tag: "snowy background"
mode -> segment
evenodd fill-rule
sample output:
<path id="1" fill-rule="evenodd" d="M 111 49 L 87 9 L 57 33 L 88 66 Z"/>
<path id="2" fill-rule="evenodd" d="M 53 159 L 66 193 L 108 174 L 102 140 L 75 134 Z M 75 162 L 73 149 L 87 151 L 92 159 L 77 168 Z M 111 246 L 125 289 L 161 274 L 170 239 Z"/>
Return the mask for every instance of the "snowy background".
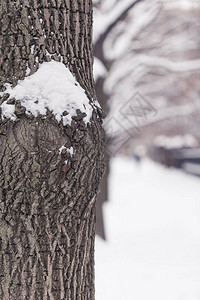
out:
<path id="1" fill-rule="evenodd" d="M 94 74 L 98 98 L 107 114 L 105 128 L 114 140 L 109 152 L 111 156 L 107 199 L 101 199 L 105 228 L 106 242 L 97 236 L 96 241 L 96 300 L 200 300 L 200 178 L 184 173 L 184 168 L 194 174 L 200 174 L 200 133 L 199 129 L 200 109 L 200 87 L 199 83 L 200 69 L 200 45 L 199 41 L 200 15 L 200 2 L 196 0 L 94 0 Z M 178 170 L 173 167 L 178 161 L 180 154 L 184 156 L 182 167 Z M 155 162 L 156 161 L 172 167 L 168 168 Z M 139 163 L 133 157 L 141 158 Z"/>
<path id="2" fill-rule="evenodd" d="M 119 157 L 111 160 L 111 171 L 109 179 L 110 189 L 109 201 L 104 206 L 105 221 L 107 238 L 106 242 L 97 237 L 96 242 L 96 300 L 102 300 L 193 300 L 200 300 L 200 197 L 200 179 L 173 169 L 169 169 L 145 159 L 139 164 L 130 159 Z"/>

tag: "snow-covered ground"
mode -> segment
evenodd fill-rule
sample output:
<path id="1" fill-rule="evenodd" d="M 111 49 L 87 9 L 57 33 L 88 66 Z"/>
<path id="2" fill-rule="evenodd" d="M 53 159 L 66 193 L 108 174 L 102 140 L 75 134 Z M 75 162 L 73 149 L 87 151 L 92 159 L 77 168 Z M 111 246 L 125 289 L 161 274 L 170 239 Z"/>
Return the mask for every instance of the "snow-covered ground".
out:
<path id="1" fill-rule="evenodd" d="M 110 187 L 110 201 L 105 204 L 104 210 L 107 233 L 107 243 L 97 237 L 96 242 L 96 300 L 200 300 L 200 179 L 185 174 L 177 170 L 168 169 L 147 160 L 139 164 L 129 159 L 121 158 L 114 158 L 111 164 Z"/>

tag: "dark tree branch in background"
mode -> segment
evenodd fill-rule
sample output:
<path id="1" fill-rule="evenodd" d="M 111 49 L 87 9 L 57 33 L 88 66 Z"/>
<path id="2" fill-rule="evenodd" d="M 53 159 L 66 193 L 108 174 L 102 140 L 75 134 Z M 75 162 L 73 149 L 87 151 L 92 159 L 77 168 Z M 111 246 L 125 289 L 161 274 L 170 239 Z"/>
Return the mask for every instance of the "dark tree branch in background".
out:
<path id="1" fill-rule="evenodd" d="M 120 136 L 126 136 L 127 129 L 132 137 L 128 143 L 124 143 L 118 152 L 129 153 L 133 154 L 138 145 L 142 145 L 146 153 L 150 152 L 154 139 L 158 135 L 182 135 L 189 133 L 200 142 L 199 121 L 200 114 L 199 103 L 200 86 L 199 85 L 200 63 L 199 33 L 200 7 L 199 1 L 181 0 L 174 0 L 170 1 L 164 0 L 134 1 L 124 9 L 125 1 L 121 0 L 112 0 L 109 5 L 109 0 L 102 0 L 101 3 L 96 0 L 96 16 L 97 20 L 96 35 L 96 41 L 94 47 L 94 54 L 96 58 L 96 86 L 97 96 L 108 116 L 108 120 L 116 119 L 121 130 Z M 131 106 L 124 116 L 120 111 L 129 102 L 133 109 L 140 109 L 135 98 L 138 94 L 152 105 L 157 112 L 156 116 L 146 116 L 138 122 L 140 126 L 136 127 L 138 116 L 129 114 Z M 103 193 L 99 197 L 102 204 L 108 197 Z M 104 189 L 107 190 L 107 184 L 104 178 Z M 111 135 L 115 136 L 113 123 Z M 102 28 L 100 27 L 102 17 Z"/>
<path id="2" fill-rule="evenodd" d="M 95 43 L 94 46 L 94 53 L 95 57 L 96 57 L 102 61 L 104 61 L 103 44 L 105 40 L 114 27 L 121 21 L 125 19 L 127 15 L 130 10 L 131 9 L 140 2 L 145 0 L 137 0 L 132 3 L 123 11 L 119 15 L 106 29 L 99 37 Z"/>

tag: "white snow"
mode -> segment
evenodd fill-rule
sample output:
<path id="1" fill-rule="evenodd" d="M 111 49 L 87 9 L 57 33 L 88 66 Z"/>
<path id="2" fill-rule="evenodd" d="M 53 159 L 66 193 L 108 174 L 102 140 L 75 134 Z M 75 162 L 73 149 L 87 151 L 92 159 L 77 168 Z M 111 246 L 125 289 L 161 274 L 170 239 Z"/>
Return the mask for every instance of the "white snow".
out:
<path id="1" fill-rule="evenodd" d="M 186 11 L 190 9 L 198 9 L 199 7 L 199 1 L 197 0 L 180 0 L 176 1 L 173 1 L 169 6 L 169 2 L 165 1 L 164 4 L 166 8 L 171 9 L 177 9 L 186 10 Z"/>
<path id="2" fill-rule="evenodd" d="M 69 153 L 71 157 L 73 156 L 74 152 L 74 150 L 72 146 L 70 148 L 66 148 L 63 144 L 59 149 L 59 153 L 61 156 L 62 151 L 65 150 L 65 152 Z"/>
<path id="3" fill-rule="evenodd" d="M 71 158 L 74 153 L 74 150 L 72 146 L 70 148 L 66 148 L 63 144 L 59 149 L 59 154 L 61 154 L 63 150 L 67 150 L 65 151 L 70 154 Z"/>
<path id="4" fill-rule="evenodd" d="M 2 115 L 5 117 L 9 118 L 14 121 L 15 119 L 16 121 L 16 115 L 14 114 L 15 108 L 15 107 L 16 106 L 7 104 L 7 101 L 4 101 L 2 105 L 0 106 L 2 110 Z M 4 95 L 2 94 L 4 93 L 0 93 L 0 96 Z"/>
<path id="5" fill-rule="evenodd" d="M 31 54 L 35 54 L 34 53 L 35 46 L 33 44 L 31 47 Z"/>
<path id="6" fill-rule="evenodd" d="M 103 64 L 98 58 L 94 57 L 94 77 L 95 83 L 99 77 L 105 77 L 105 76 L 107 73 L 107 71 L 104 65 Z"/>
<path id="7" fill-rule="evenodd" d="M 61 154 L 63 150 L 67 149 L 63 144 L 59 149 L 59 154 Z"/>
<path id="8" fill-rule="evenodd" d="M 67 149 L 67 152 L 70 153 L 71 157 L 74 153 L 74 151 L 73 147 L 71 147 Z"/>
<path id="9" fill-rule="evenodd" d="M 37 72 L 32 75 L 27 77 L 23 80 L 19 81 L 16 87 L 12 88 L 9 84 L 6 84 L 6 90 L 4 93 L 9 93 L 10 95 L 9 99 L 14 98 L 21 101 L 21 103 L 26 109 L 26 113 L 28 114 L 32 113 L 35 117 L 39 115 L 37 114 L 46 115 L 46 107 L 55 115 L 55 117 L 59 123 L 62 119 L 64 125 L 71 124 L 72 116 L 76 116 L 76 110 L 80 109 L 81 112 L 85 112 L 87 116 L 83 119 L 85 123 L 88 123 L 92 114 L 92 106 L 91 106 L 83 88 L 81 87 L 67 67 L 61 62 L 50 61 L 41 64 Z M 9 105 L 5 100 L 1 106 L 3 116 L 11 118 L 13 120 L 17 119 L 14 113 L 14 105 Z M 69 113 L 65 116 L 61 116 L 65 110 Z M 1 97 L 4 94 L 0 93 Z"/>
<path id="10" fill-rule="evenodd" d="M 111 174 L 109 179 L 110 187 L 110 200 L 105 205 L 104 210 L 107 239 L 106 243 L 97 237 L 96 242 L 96 300 L 104 300 L 194 300 L 200 300 L 200 231 L 200 179 L 173 169 L 168 169 L 146 160 L 139 164 L 130 159 L 116 158 L 111 161 Z"/>

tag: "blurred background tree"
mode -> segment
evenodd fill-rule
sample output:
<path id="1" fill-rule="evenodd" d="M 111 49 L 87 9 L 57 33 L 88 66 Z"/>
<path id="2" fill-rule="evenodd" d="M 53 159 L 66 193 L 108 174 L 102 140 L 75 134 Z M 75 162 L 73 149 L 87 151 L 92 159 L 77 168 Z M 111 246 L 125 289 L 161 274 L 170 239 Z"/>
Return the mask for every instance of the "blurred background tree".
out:
<path id="1" fill-rule="evenodd" d="M 96 88 L 97 95 L 107 115 L 105 122 L 105 129 L 112 142 L 107 148 L 107 172 L 102 183 L 102 190 L 99 196 L 97 211 L 97 233 L 105 239 L 105 232 L 103 224 L 102 207 L 104 201 L 108 199 L 108 191 L 107 178 L 109 170 L 109 157 L 120 153 L 140 159 L 146 156 L 170 166 L 180 166 L 193 173 L 200 174 L 199 161 L 200 154 L 198 150 L 200 139 L 199 127 L 200 105 L 199 97 L 200 91 L 199 79 L 200 73 L 200 41 L 199 37 L 200 21 L 200 2 L 193 0 L 176 0 L 172 1 L 160 0 L 141 1 L 125 0 L 94 0 L 94 50 L 95 60 L 94 65 Z M 198 164 L 198 170 L 189 162 L 192 156 Z M 188 149 L 193 150 L 186 154 L 181 150 Z M 181 155 L 183 163 L 176 164 Z M 175 154 L 168 149 L 176 149 Z"/>

